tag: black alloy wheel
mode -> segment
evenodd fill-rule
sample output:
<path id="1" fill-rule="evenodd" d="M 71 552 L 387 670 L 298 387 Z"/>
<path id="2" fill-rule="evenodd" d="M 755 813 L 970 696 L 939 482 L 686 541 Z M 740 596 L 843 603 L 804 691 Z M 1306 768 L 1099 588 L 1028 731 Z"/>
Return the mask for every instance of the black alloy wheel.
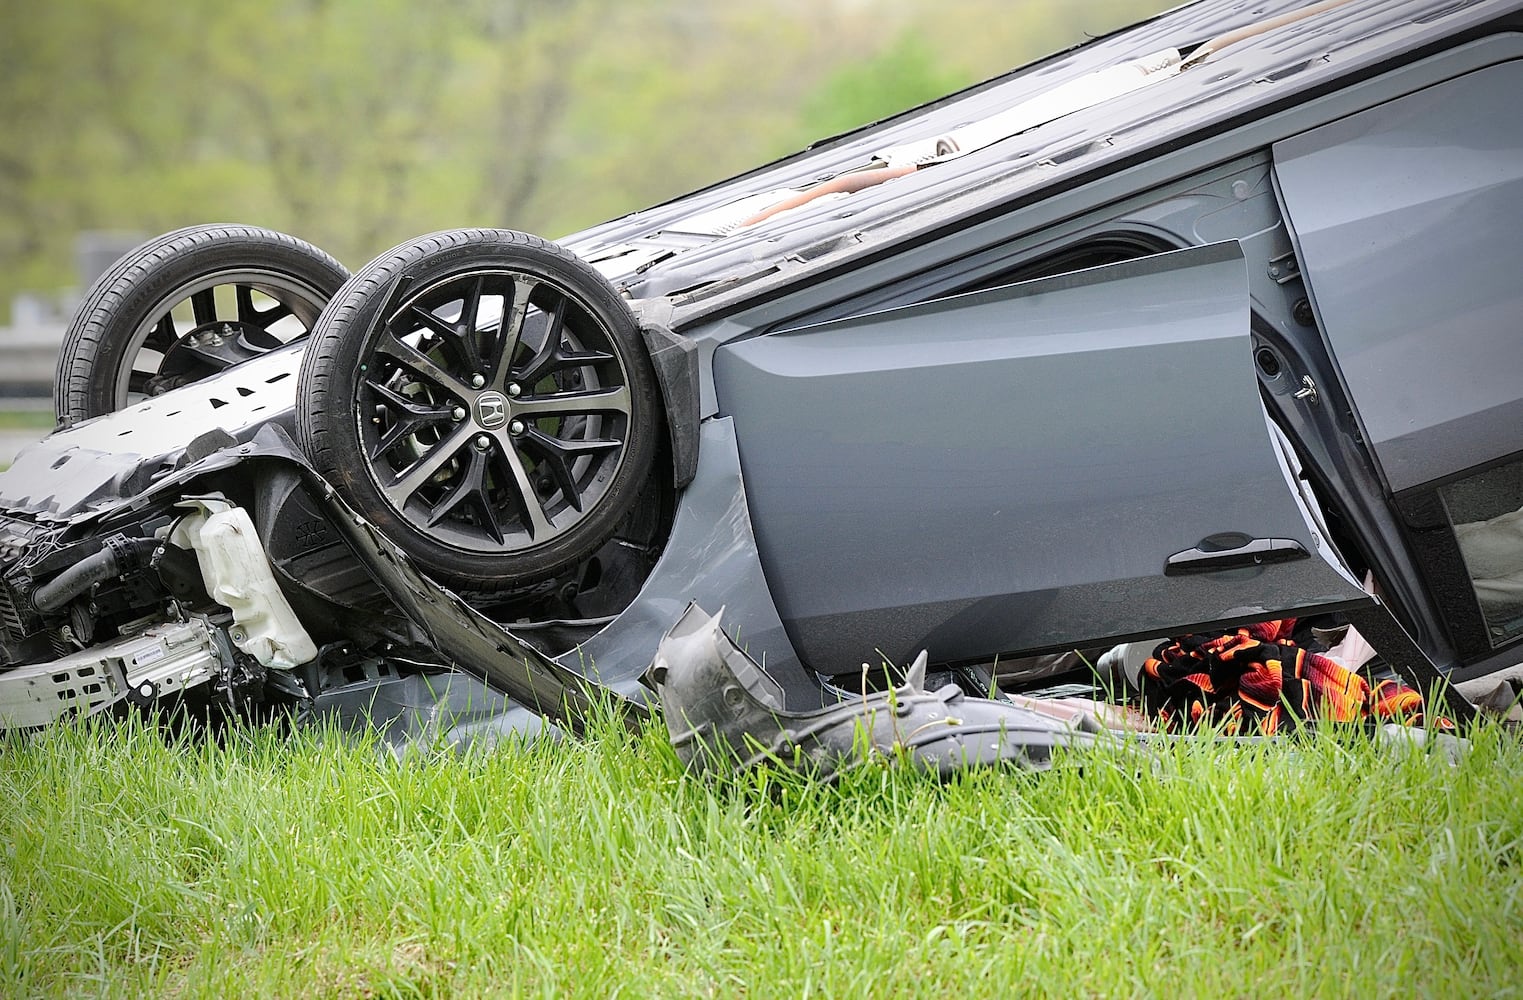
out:
<path id="1" fill-rule="evenodd" d="M 282 233 L 247 226 L 207 225 L 174 231 L 147 242 L 121 258 L 93 284 L 66 333 L 55 372 L 55 415 L 62 424 L 99 416 L 206 377 L 307 336 L 330 297 L 349 276 L 337 260 L 312 245 Z"/>
<path id="2" fill-rule="evenodd" d="M 639 332 L 626 305 L 598 274 L 560 247 L 511 231 L 467 230 L 436 234 L 398 247 L 372 262 L 341 290 L 319 322 L 298 385 L 298 433 L 309 458 L 343 495 L 429 572 L 458 589 L 488 594 L 551 576 L 590 556 L 628 513 L 651 466 L 659 420 L 652 372 Z"/>

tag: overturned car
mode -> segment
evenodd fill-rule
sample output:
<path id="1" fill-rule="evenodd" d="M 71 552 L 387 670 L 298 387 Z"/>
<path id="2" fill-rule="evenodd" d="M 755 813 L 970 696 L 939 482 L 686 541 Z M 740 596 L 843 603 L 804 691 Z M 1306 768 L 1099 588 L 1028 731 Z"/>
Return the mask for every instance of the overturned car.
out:
<path id="1" fill-rule="evenodd" d="M 864 690 L 862 663 L 908 664 L 983 697 L 996 662 L 1008 687 L 1039 654 L 1295 616 L 1335 614 L 1352 623 L 1415 685 L 1488 673 L 1523 657 L 1523 361 L 1514 345 L 1523 316 L 1523 118 L 1523 2 L 1339 0 L 1313 4 L 1203 0 L 669 203 L 552 243 L 503 229 L 442 232 L 395 247 L 351 276 L 322 251 L 285 235 L 241 226 L 195 226 L 146 243 L 99 279 L 67 336 L 54 392 L 60 428 L 0 475 L 0 720 L 15 728 L 189 689 L 233 701 L 447 706 L 451 726 L 571 723 L 600 690 L 641 712 L 656 646 L 691 602 L 725 611 L 724 628 L 762 672 L 749 683 L 775 715 L 826 712 Z M 686 690 L 664 661 L 650 681 Z"/>

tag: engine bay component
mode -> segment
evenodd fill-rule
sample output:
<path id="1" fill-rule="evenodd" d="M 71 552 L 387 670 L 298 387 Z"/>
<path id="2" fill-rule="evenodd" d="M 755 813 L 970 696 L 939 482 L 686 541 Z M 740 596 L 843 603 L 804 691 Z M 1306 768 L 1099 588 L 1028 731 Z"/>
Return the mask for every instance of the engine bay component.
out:
<path id="1" fill-rule="evenodd" d="M 284 670 L 314 659 L 318 650 L 275 581 L 256 528 L 245 510 L 218 498 L 190 498 L 176 505 L 191 511 L 172 528 L 169 541 L 182 547 L 196 550 L 208 595 L 233 611 L 235 625 L 228 632 L 234 644 L 266 666 Z"/>
<path id="2" fill-rule="evenodd" d="M 718 770 L 731 762 L 742 769 L 773 762 L 828 778 L 873 759 L 904 759 L 916 767 L 945 777 L 964 768 L 1012 763 L 1039 770 L 1049 767 L 1053 748 L 1090 746 L 1112 739 L 1105 733 L 1088 732 L 1009 702 L 969 697 L 956 685 L 925 691 L 927 653 L 921 652 L 899 687 L 807 712 L 790 712 L 784 707 L 781 687 L 722 630 L 720 613 L 711 616 L 692 603 L 662 640 L 646 678 L 659 694 L 672 743 L 683 763 L 701 770 Z"/>
<path id="3" fill-rule="evenodd" d="M 211 626 L 198 618 L 180 622 L 162 622 L 149 625 L 141 631 L 43 663 L 28 664 L 0 673 L 0 727 L 28 728 L 41 726 L 72 715 L 91 716 L 129 699 L 147 702 L 203 684 L 229 670 Z"/>
<path id="4" fill-rule="evenodd" d="M 44 614 L 56 611 L 97 583 L 148 567 L 153 555 L 158 549 L 158 543 L 149 539 L 128 539 L 118 535 L 106 538 L 100 551 L 77 562 L 48 583 L 38 588 L 33 595 L 33 603 L 36 609 Z"/>

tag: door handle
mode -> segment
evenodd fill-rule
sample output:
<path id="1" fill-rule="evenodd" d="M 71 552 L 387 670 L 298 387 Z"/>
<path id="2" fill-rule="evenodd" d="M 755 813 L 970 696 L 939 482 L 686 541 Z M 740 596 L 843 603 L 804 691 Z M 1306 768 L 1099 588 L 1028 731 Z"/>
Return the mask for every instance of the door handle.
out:
<path id="1" fill-rule="evenodd" d="M 1195 547 L 1175 553 L 1167 558 L 1165 568 L 1166 577 L 1235 569 L 1310 558 L 1308 552 L 1297 540 L 1280 538 L 1254 538 L 1241 545 L 1229 548 L 1206 549 Z"/>

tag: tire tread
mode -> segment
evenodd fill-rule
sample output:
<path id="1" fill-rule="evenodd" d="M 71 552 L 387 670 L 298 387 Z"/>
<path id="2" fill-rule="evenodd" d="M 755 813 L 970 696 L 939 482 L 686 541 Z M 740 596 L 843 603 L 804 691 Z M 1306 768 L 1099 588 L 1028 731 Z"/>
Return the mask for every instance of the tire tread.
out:
<path id="1" fill-rule="evenodd" d="M 275 255 L 282 265 L 311 269 L 303 278 L 322 279 L 320 291 L 331 294 L 349 275 L 342 264 L 321 249 L 288 234 L 238 223 L 215 223 L 180 228 L 152 238 L 118 259 L 91 284 L 61 343 L 53 386 L 54 418 L 62 425 L 96 416 L 112 408 L 101 397 L 100 370 L 120 363 L 111 340 L 125 327 L 134 328 L 139 320 L 131 313 L 149 306 L 156 290 L 172 285 L 177 275 L 194 266 L 197 258 L 214 253 L 218 256 L 246 255 L 253 266 Z"/>

